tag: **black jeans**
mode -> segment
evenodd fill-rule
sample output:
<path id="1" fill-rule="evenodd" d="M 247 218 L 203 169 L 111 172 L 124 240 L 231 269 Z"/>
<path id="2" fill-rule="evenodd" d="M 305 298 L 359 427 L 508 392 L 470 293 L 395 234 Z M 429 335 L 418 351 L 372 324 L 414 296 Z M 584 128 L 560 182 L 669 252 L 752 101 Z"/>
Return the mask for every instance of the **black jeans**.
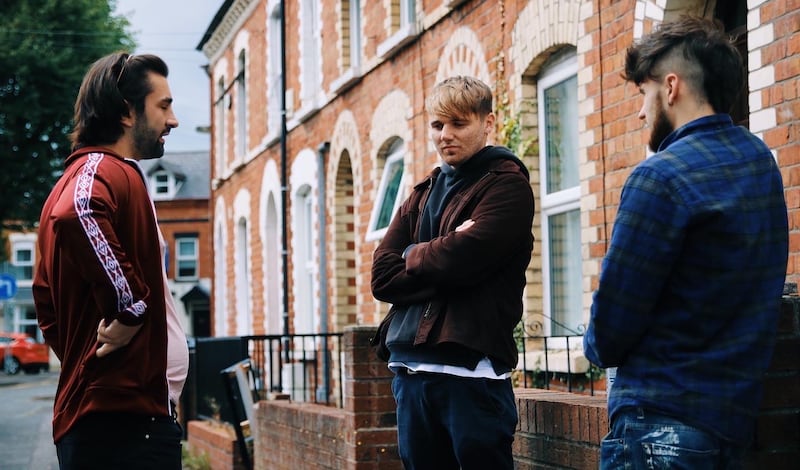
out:
<path id="1" fill-rule="evenodd" d="M 437 373 L 408 374 L 402 367 L 393 379 L 392 386 L 397 406 L 398 436 L 399 452 L 406 470 L 513 470 L 512 444 L 518 418 L 515 400 L 510 379 L 500 380 L 477 378 L 467 378 Z"/>
<path id="2" fill-rule="evenodd" d="M 173 417 L 165 416 L 155 417 L 123 413 L 94 413 L 81 418 L 71 430 L 56 445 L 60 470 L 92 470 L 96 469 L 133 470 L 181 470 L 181 446 L 182 430 L 179 424 Z"/>

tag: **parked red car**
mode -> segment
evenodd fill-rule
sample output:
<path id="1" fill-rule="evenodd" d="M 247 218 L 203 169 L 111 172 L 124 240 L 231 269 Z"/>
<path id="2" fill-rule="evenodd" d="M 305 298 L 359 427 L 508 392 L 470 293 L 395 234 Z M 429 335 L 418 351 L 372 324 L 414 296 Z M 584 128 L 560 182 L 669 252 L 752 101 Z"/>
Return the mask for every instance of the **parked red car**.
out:
<path id="1" fill-rule="evenodd" d="M 28 373 L 38 373 L 41 371 L 49 371 L 49 348 L 46 344 L 40 343 L 26 333 L 12 333 L 0 332 L 0 357 L 3 361 L 3 369 L 5 373 L 10 375 L 17 374 L 21 369 Z"/>

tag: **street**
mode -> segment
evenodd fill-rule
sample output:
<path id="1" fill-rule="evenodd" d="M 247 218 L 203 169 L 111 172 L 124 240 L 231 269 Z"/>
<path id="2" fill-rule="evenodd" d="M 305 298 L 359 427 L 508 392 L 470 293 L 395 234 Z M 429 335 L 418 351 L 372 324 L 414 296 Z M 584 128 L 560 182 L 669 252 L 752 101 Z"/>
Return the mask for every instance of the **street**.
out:
<path id="1" fill-rule="evenodd" d="M 0 422 L 0 470 L 58 470 L 55 446 L 52 441 L 51 425 L 53 400 L 57 384 L 58 372 L 51 372 L 32 375 L 21 373 L 11 376 L 0 371 L 0 414 L 3 418 Z"/>

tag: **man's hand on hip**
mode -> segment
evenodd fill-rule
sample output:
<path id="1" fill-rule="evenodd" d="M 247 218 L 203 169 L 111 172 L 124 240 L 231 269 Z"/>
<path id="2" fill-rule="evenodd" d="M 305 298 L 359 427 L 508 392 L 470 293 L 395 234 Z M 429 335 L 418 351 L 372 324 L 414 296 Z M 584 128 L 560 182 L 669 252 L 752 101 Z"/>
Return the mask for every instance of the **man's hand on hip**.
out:
<path id="1" fill-rule="evenodd" d="M 97 341 L 103 345 L 96 351 L 97 357 L 103 357 L 118 349 L 127 345 L 141 328 L 143 325 L 127 326 L 116 320 L 112 321 L 110 325 L 106 326 L 105 320 L 102 319 L 98 327 Z"/>

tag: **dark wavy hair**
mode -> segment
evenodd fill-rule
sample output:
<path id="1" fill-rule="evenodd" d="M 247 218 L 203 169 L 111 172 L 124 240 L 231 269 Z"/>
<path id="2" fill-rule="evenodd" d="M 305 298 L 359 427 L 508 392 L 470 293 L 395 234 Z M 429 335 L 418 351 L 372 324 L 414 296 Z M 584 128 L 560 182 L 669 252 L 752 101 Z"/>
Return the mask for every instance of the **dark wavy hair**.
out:
<path id="1" fill-rule="evenodd" d="M 133 55 L 123 52 L 117 52 L 98 59 L 89 69 L 82 82 L 74 107 L 74 129 L 70 136 L 73 151 L 86 146 L 114 144 L 124 132 L 120 120 L 129 113 L 129 105 L 137 115 L 143 113 L 145 98 L 152 90 L 147 73 L 151 72 L 167 77 L 168 68 L 165 62 L 155 55 Z"/>
<path id="2" fill-rule="evenodd" d="M 716 113 L 728 113 L 742 90 L 745 73 L 741 56 L 719 21 L 682 15 L 679 19 L 661 24 L 657 29 L 644 37 L 627 50 L 623 78 L 638 85 L 648 79 L 659 81 L 668 73 L 674 72 L 687 82 L 699 99 L 707 101 Z"/>

